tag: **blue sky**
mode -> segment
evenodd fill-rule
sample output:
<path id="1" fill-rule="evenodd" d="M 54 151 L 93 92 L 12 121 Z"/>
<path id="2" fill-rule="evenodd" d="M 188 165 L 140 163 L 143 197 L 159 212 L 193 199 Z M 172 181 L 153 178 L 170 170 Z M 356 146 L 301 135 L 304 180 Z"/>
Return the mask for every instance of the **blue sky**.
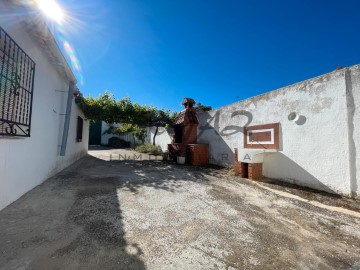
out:
<path id="1" fill-rule="evenodd" d="M 180 111 L 183 97 L 192 97 L 197 101 L 215 108 L 332 71 L 339 66 L 349 66 L 360 63 L 360 1 L 308 0 L 297 1 L 223 0 L 113 0 L 59 0 L 60 4 L 66 9 L 70 20 L 63 22 L 66 36 L 74 46 L 81 62 L 85 83 L 80 87 L 85 96 L 89 95 L 96 96 L 107 90 L 113 92 L 117 98 L 128 96 L 134 101 L 141 103 Z"/>

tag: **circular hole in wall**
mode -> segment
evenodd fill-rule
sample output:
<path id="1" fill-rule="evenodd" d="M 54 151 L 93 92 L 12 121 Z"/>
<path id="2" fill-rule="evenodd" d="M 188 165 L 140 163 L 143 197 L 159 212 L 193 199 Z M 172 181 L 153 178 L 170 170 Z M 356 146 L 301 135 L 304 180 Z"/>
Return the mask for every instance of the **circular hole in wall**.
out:
<path id="1" fill-rule="evenodd" d="M 295 112 L 291 112 L 288 116 L 288 120 L 294 122 L 298 121 L 300 116 Z"/>

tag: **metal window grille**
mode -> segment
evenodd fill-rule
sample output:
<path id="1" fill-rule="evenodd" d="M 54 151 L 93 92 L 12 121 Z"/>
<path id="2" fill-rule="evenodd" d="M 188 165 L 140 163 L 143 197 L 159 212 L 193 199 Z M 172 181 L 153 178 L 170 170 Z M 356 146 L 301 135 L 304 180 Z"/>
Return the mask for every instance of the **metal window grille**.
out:
<path id="1" fill-rule="evenodd" d="M 26 137 L 30 137 L 31 117 L 33 99 L 33 95 L 35 68 L 35 63 L 4 30 L 0 26 L 0 135 Z"/>

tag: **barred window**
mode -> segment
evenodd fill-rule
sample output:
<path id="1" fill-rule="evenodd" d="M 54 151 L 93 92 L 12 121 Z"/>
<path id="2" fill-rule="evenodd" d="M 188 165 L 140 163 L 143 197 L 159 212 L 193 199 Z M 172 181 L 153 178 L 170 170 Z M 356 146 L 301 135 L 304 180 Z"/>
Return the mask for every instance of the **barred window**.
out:
<path id="1" fill-rule="evenodd" d="M 4 30 L 0 26 L 0 135 L 26 137 L 30 137 L 31 117 L 33 98 L 34 79 L 35 69 L 35 63 Z"/>

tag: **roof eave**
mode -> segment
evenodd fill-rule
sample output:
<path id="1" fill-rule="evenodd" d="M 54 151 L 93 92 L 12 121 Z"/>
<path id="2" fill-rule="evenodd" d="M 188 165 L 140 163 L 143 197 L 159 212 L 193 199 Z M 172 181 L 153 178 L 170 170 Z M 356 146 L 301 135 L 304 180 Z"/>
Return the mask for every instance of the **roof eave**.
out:
<path id="1" fill-rule="evenodd" d="M 47 56 L 51 63 L 53 64 L 60 75 L 69 81 L 74 82 L 76 85 L 77 80 L 68 62 L 62 52 L 53 34 L 47 25 L 45 18 L 42 16 L 35 16 L 31 15 L 39 12 L 38 10 L 28 4 L 22 4 L 15 0 L 10 0 L 11 4 L 18 6 L 22 6 L 27 14 L 24 17 L 23 23 L 26 29 L 29 34 L 40 46 L 46 53 Z"/>

